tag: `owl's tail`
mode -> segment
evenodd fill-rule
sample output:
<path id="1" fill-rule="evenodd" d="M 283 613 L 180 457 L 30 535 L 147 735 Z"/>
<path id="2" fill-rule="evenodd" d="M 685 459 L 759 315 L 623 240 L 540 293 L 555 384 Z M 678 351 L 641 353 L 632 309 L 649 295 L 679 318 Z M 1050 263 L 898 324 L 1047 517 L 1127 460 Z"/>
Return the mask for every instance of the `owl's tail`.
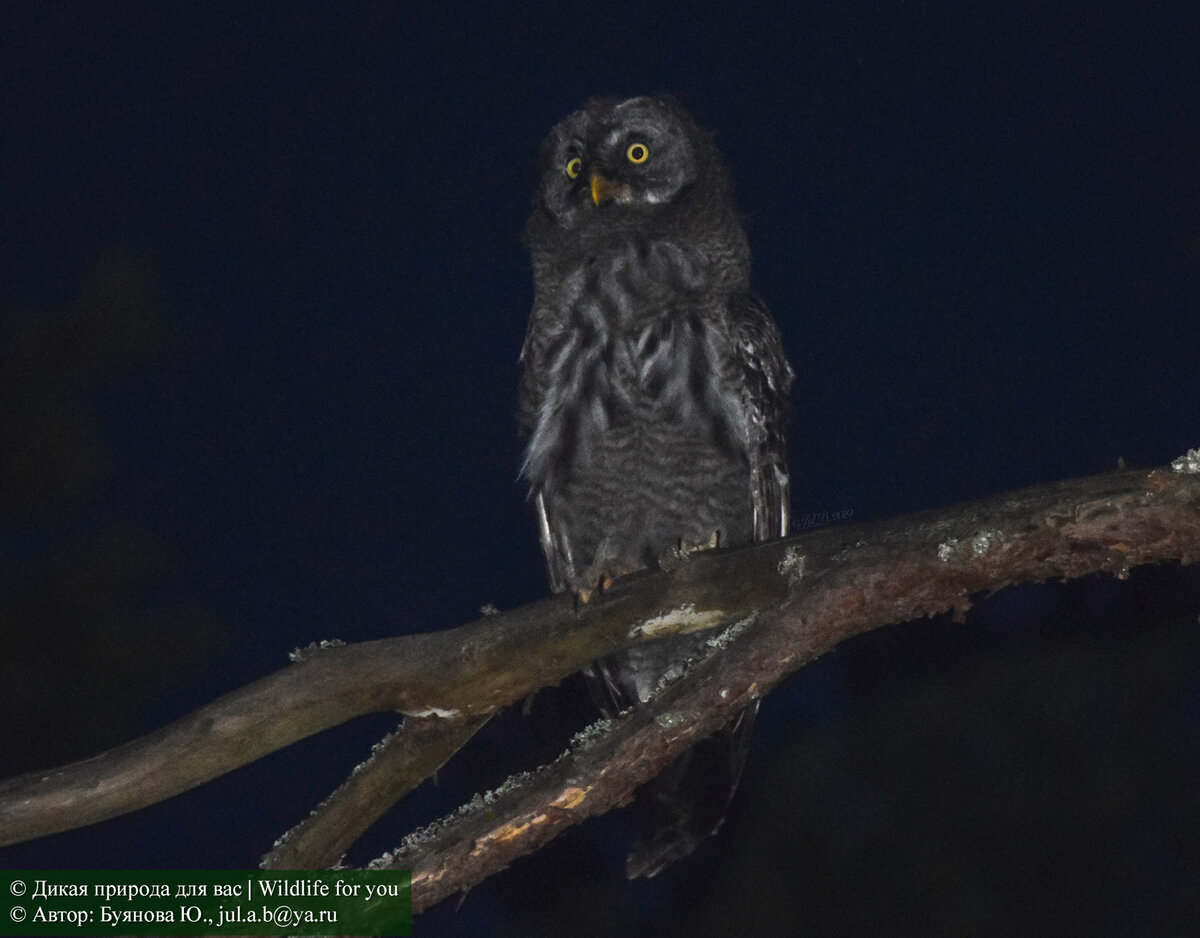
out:
<path id="1" fill-rule="evenodd" d="M 755 702 L 719 731 L 692 747 L 638 791 L 633 807 L 642 836 L 627 858 L 626 872 L 629 879 L 654 876 L 691 852 L 720 828 L 743 771 L 759 703 Z M 666 680 L 675 679 L 687 670 L 688 663 L 703 656 L 707 648 L 708 635 L 694 635 L 639 646 L 598 661 L 585 671 L 593 698 L 606 717 L 645 703 Z"/>
<path id="2" fill-rule="evenodd" d="M 639 791 L 634 807 L 645 816 L 638 822 L 645 835 L 635 845 L 626 859 L 626 874 L 629 879 L 654 877 L 675 862 L 689 855 L 707 838 L 720 828 L 741 776 L 748 752 L 758 706 L 757 701 L 715 734 L 695 745 Z"/>

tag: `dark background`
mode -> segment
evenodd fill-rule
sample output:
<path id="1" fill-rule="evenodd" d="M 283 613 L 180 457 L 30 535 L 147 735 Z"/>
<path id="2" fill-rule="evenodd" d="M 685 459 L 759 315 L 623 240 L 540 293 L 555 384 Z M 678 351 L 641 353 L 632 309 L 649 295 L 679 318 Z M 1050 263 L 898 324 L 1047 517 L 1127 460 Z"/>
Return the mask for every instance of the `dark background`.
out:
<path id="1" fill-rule="evenodd" d="M 792 455 L 796 525 L 836 512 L 862 522 L 1117 466 L 1161 464 L 1200 444 L 1200 126 L 1197 117 L 1200 6 L 1014 2 L 983 11 L 962 3 L 647 6 L 390 4 L 3 4 L 0 35 L 0 777 L 79 759 L 145 733 L 285 663 L 288 650 L 321 638 L 357 641 L 451 626 L 546 594 L 534 525 L 516 477 L 515 381 L 532 282 L 520 235 L 535 182 L 534 152 L 546 130 L 592 94 L 676 93 L 715 132 L 732 168 L 755 254 L 755 286 L 774 310 L 797 373 Z M 936 618 L 859 637 L 792 678 L 765 701 L 756 746 L 725 829 L 690 862 L 649 884 L 623 882 L 627 822 L 619 813 L 584 824 L 535 857 L 417 920 L 417 934 L 1191 934 L 1200 921 L 1200 575 L 1172 566 L 981 596 L 964 625 Z M 102 825 L 0 850 L 3 867 L 247 868 L 336 784 L 396 720 L 384 714 L 322 735 L 166 803 Z M 551 759 L 593 714 L 577 679 L 537 695 L 529 716 L 506 714 L 350 854 L 359 864 L 513 770 Z"/>

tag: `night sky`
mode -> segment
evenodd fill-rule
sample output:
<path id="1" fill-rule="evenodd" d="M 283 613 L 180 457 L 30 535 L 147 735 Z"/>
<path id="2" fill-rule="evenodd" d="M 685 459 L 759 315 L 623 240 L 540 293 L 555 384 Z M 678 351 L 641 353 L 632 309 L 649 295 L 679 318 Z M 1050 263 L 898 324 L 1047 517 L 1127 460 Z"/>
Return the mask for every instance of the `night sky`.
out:
<path id="1" fill-rule="evenodd" d="M 775 313 L 797 375 L 791 452 L 795 527 L 833 515 L 867 522 L 1117 466 L 1162 464 L 1200 444 L 1200 5 L 1014 2 L 980 13 L 973 4 L 883 2 L 828 5 L 602 5 L 5 3 L 0 11 L 0 778 L 80 759 L 141 735 L 286 664 L 288 650 L 321 639 L 364 640 L 449 627 L 547 594 L 535 527 L 518 478 L 515 379 L 533 284 L 521 234 L 536 181 L 536 147 L 549 128 L 593 94 L 675 93 L 712 130 L 731 167 L 754 254 L 754 286 Z M 864 635 L 797 674 L 767 699 L 742 788 L 722 834 L 685 866 L 649 884 L 623 881 L 626 818 L 595 819 L 467 895 L 417 920 L 416 934 L 732 934 L 936 934 L 1085 933 L 1187 935 L 1200 920 L 1200 573 L 1173 566 L 982 596 L 963 625 L 939 617 Z M 3 867 L 247 868 L 347 774 L 397 718 L 383 714 L 322 735 L 162 805 L 87 829 L 0 850 Z M 594 713 L 576 678 L 505 715 L 349 855 L 359 864 L 510 772 L 550 760 Z"/>

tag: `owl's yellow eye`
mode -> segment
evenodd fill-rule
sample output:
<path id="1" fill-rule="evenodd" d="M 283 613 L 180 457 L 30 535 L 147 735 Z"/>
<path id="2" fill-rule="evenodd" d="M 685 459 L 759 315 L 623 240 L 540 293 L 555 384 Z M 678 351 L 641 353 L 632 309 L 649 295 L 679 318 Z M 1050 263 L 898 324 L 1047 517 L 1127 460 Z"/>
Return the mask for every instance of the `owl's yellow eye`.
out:
<path id="1" fill-rule="evenodd" d="M 578 178 L 582 169 L 582 160 L 578 157 L 574 157 L 567 162 L 565 169 L 567 175 L 571 180 Z"/>
<path id="2" fill-rule="evenodd" d="M 645 144 L 639 143 L 633 143 L 628 147 L 626 155 L 630 162 L 637 164 L 645 163 L 649 156 L 649 149 Z"/>

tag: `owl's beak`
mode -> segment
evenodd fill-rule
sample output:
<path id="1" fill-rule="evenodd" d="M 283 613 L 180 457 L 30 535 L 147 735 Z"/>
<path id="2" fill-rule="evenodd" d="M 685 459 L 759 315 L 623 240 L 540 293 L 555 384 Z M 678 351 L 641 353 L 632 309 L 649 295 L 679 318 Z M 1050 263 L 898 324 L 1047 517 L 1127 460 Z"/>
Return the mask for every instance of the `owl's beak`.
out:
<path id="1" fill-rule="evenodd" d="M 597 172 L 593 172 L 590 178 L 590 191 L 594 203 L 597 207 L 603 202 L 610 199 L 620 203 L 625 203 L 630 201 L 632 197 L 632 192 L 627 184 L 612 180 Z"/>

